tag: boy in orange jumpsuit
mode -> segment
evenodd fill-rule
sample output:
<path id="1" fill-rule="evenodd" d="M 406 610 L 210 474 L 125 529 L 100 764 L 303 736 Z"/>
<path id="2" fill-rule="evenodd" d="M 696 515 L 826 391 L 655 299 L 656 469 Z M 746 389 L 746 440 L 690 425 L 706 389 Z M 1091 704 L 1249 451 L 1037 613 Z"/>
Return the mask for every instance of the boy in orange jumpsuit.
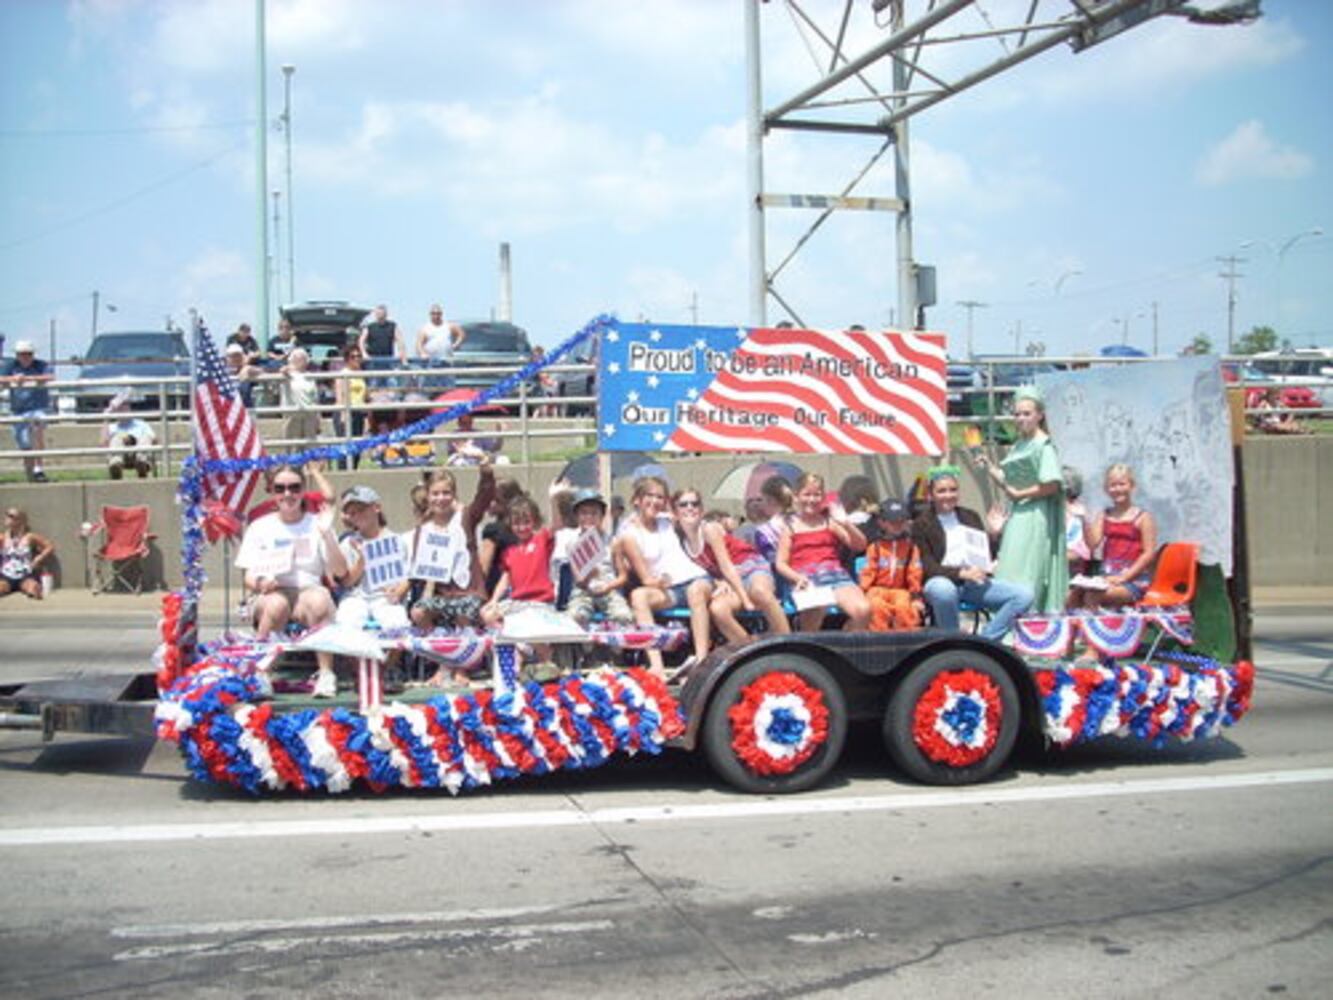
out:
<path id="1" fill-rule="evenodd" d="M 919 554 L 910 537 L 908 509 L 901 501 L 891 499 L 883 502 L 878 511 L 880 537 L 869 545 L 865 554 L 865 564 L 860 574 L 859 584 L 870 600 L 871 608 L 870 630 L 882 632 L 917 628 L 921 626 L 923 573 Z"/>

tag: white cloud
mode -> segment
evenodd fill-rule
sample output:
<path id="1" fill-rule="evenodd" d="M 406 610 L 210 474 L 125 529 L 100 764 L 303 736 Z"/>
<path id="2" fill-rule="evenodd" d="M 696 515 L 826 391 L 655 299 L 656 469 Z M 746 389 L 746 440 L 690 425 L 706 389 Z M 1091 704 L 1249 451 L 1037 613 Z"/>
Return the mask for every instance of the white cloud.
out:
<path id="1" fill-rule="evenodd" d="M 1313 170 L 1314 158 L 1294 147 L 1280 145 L 1269 136 L 1262 122 L 1252 119 L 1238 125 L 1232 132 L 1205 153 L 1196 166 L 1196 179 L 1205 185 L 1217 186 L 1240 180 L 1253 179 L 1290 180 L 1308 175 Z"/>

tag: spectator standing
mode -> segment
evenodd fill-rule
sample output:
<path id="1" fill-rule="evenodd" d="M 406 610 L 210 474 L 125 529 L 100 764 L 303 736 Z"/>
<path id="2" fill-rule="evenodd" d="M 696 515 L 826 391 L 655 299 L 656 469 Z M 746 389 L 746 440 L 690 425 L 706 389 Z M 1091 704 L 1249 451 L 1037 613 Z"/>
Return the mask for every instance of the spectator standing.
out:
<path id="1" fill-rule="evenodd" d="M 147 422 L 131 413 L 129 407 L 129 396 L 127 392 L 120 392 L 109 402 L 106 412 L 114 418 L 104 426 L 102 433 L 102 443 L 104 447 L 115 450 L 108 461 L 108 470 L 112 480 L 121 480 L 126 468 L 136 471 L 139 478 L 146 478 L 153 470 L 154 464 L 149 452 L 155 443 L 155 432 Z"/>
<path id="2" fill-rule="evenodd" d="M 445 319 L 442 306 L 437 303 L 430 306 L 428 320 L 418 329 L 415 348 L 417 355 L 429 369 L 450 369 L 453 363 L 454 353 L 464 342 L 466 334 L 462 327 Z M 436 374 L 429 377 L 427 384 L 432 390 L 445 390 L 453 387 L 454 381 L 452 374 Z"/>
<path id="3" fill-rule="evenodd" d="M 270 341 L 267 354 L 267 360 L 270 367 L 281 367 L 286 361 L 291 351 L 298 346 L 293 326 L 288 319 L 284 318 L 279 321 L 276 334 Z"/>
<path id="4" fill-rule="evenodd" d="M 299 439 L 303 442 L 318 438 L 320 427 L 318 383 L 309 372 L 310 359 L 306 349 L 298 347 L 292 350 L 283 371 L 285 377 L 281 391 L 281 406 L 288 412 L 284 437 L 291 439 Z"/>
<path id="5" fill-rule="evenodd" d="M 262 356 L 261 348 L 257 340 L 253 335 L 250 325 L 242 322 L 233 334 L 229 336 L 226 343 L 239 345 L 244 350 L 246 363 L 252 365 L 260 363 Z"/>
<path id="6" fill-rule="evenodd" d="M 253 407 L 256 381 L 260 370 L 246 362 L 244 348 L 238 344 L 228 344 L 225 350 L 225 359 L 227 363 L 228 372 L 236 383 L 238 393 L 244 405 L 248 408 Z"/>
<path id="7" fill-rule="evenodd" d="M 338 379 L 334 385 L 336 407 L 332 413 L 336 434 L 340 439 L 350 431 L 350 438 L 359 439 L 365 431 L 366 414 L 364 407 L 367 401 L 367 382 L 362 373 L 365 367 L 359 346 L 351 345 L 343 351 L 345 377 Z M 354 469 L 359 466 L 360 452 L 352 455 L 351 464 Z M 344 416 L 349 418 L 350 426 L 344 426 Z"/>
<path id="8" fill-rule="evenodd" d="M 6 510 L 3 539 L 0 543 L 0 597 L 18 591 L 35 600 L 42 599 L 41 569 L 54 553 L 54 545 L 49 539 L 30 530 L 26 514 L 22 509 L 10 508 Z"/>
<path id="9" fill-rule="evenodd" d="M 10 388 L 10 413 L 20 419 L 13 425 L 16 444 L 20 450 L 39 453 L 45 450 L 45 422 L 51 406 L 48 384 L 55 376 L 50 364 L 35 357 L 35 345 L 26 339 L 16 343 L 15 358 L 6 361 L 0 381 Z M 40 455 L 23 458 L 27 479 L 32 482 L 47 482 Z"/>
<path id="10" fill-rule="evenodd" d="M 370 320 L 360 334 L 358 343 L 368 368 L 373 371 L 386 371 L 406 365 L 406 355 L 402 336 L 396 323 L 388 318 L 387 307 L 382 304 L 375 307 Z"/>

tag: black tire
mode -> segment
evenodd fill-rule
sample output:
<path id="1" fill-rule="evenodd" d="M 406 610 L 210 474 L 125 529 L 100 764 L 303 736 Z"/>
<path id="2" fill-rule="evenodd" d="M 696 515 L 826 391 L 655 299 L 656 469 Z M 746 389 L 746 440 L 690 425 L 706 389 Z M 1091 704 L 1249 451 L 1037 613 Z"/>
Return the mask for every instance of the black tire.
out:
<path id="1" fill-rule="evenodd" d="M 847 712 L 844 694 L 826 667 L 810 659 L 794 654 L 770 653 L 743 664 L 724 679 L 710 700 L 701 730 L 703 746 L 710 765 L 721 778 L 742 791 L 763 794 L 784 794 L 805 790 L 821 782 L 837 762 L 846 740 Z M 805 686 L 817 691 L 827 712 L 824 742 L 788 773 L 765 773 L 755 769 L 736 753 L 732 740 L 739 734 L 731 717 L 731 710 L 745 701 L 747 688 L 766 676 L 776 678 L 785 675 L 795 675 Z"/>
<path id="2" fill-rule="evenodd" d="M 1020 728 L 1021 705 L 1014 681 L 1003 667 L 987 654 L 968 650 L 949 650 L 933 655 L 912 669 L 891 697 L 883 722 L 883 737 L 891 759 L 909 776 L 923 783 L 935 785 L 963 785 L 982 781 L 990 777 L 1004 765 L 1013 750 Z M 938 734 L 932 734 L 920 746 L 914 732 L 914 723 L 919 704 L 923 713 L 928 713 L 942 690 L 935 684 L 942 675 L 960 675 L 964 670 L 983 675 L 988 682 L 989 703 L 998 706 L 1000 717 L 993 742 L 973 748 L 949 748 Z M 946 752 L 951 750 L 964 760 L 949 761 Z"/>

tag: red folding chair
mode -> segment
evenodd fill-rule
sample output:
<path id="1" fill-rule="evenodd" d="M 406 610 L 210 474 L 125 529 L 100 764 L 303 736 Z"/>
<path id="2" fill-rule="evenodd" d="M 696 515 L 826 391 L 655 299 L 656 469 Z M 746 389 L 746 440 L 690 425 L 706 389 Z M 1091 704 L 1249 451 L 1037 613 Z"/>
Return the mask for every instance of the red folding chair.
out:
<path id="1" fill-rule="evenodd" d="M 102 507 L 101 521 L 93 527 L 93 534 L 104 532 L 104 543 L 93 553 L 95 570 L 94 593 L 110 590 L 116 584 L 135 594 L 142 592 L 144 573 L 143 563 L 149 552 L 149 542 L 157 536 L 149 531 L 149 510 L 146 506 L 126 507 Z"/>

